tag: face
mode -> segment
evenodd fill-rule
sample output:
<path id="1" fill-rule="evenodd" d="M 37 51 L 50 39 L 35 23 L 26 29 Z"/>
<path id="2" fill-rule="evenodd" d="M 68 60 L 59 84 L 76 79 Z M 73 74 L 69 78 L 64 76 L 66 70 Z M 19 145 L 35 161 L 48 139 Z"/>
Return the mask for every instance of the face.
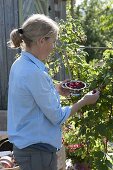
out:
<path id="1" fill-rule="evenodd" d="M 48 58 L 48 56 L 53 50 L 55 46 L 56 38 L 54 37 L 45 37 L 45 52 L 47 56 Z"/>
<path id="2" fill-rule="evenodd" d="M 42 60 L 45 60 L 53 50 L 55 46 L 56 38 L 57 37 L 45 37 L 42 39 L 41 46 L 42 56 Z"/>

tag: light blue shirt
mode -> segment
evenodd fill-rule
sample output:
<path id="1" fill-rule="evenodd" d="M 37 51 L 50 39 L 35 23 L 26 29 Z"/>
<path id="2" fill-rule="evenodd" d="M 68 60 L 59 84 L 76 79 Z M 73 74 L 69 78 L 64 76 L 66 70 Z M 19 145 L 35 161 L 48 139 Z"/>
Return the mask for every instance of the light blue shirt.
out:
<path id="1" fill-rule="evenodd" d="M 16 145 L 20 149 L 36 143 L 46 143 L 51 145 L 57 148 L 61 147 L 62 138 L 61 131 L 61 126 L 66 120 L 69 116 L 71 111 L 71 107 L 69 106 L 62 107 L 60 104 L 60 100 L 59 95 L 55 88 L 51 78 L 48 74 L 44 63 L 39 60 L 29 53 L 24 51 L 22 51 L 21 55 L 13 64 L 10 71 L 9 79 L 8 102 L 8 126 L 7 124 L 8 131 L 8 135 L 10 142 Z"/>

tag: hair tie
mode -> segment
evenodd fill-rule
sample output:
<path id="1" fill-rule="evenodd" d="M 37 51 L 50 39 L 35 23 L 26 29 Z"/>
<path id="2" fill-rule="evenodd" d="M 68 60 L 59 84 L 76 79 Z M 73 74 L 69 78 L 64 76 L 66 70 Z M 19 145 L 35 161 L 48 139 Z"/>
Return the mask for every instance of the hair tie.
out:
<path id="1" fill-rule="evenodd" d="M 23 34 L 23 29 L 22 28 L 18 28 L 18 32 L 19 34 Z"/>

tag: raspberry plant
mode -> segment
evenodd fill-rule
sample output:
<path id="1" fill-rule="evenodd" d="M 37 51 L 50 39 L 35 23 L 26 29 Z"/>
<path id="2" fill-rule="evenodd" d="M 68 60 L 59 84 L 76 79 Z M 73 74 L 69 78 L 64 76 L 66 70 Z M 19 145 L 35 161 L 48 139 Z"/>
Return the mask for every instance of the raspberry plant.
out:
<path id="1" fill-rule="evenodd" d="M 108 152 L 112 152 L 111 144 L 113 140 L 113 80 L 113 50 L 107 50 L 103 53 L 102 60 L 93 59 L 90 63 L 87 63 L 85 58 L 88 54 L 81 50 L 79 44 L 81 44 L 87 39 L 80 25 L 79 21 L 70 18 L 65 22 L 61 21 L 60 26 L 62 31 L 59 37 L 59 42 L 56 48 L 57 53 L 62 59 L 66 74 L 70 79 L 77 80 L 81 80 L 87 84 L 87 88 L 83 91 L 82 91 L 80 96 L 78 97 L 61 98 L 61 105 L 70 105 L 78 100 L 86 93 L 91 90 L 98 88 L 100 91 L 100 97 L 97 103 L 93 105 L 83 107 L 78 113 L 75 113 L 75 116 L 69 118 L 63 126 L 63 141 L 66 148 L 66 153 L 67 157 L 72 159 L 73 163 L 80 162 L 85 162 L 89 165 L 89 169 L 96 170 L 107 170 L 112 169 L 112 160 L 108 153 Z M 47 62 L 51 66 L 50 73 L 52 73 L 53 78 L 59 71 L 59 59 L 58 57 L 55 62 L 53 57 Z M 72 144 L 81 144 L 83 147 L 75 149 L 73 148 L 69 149 L 70 144 L 72 147 Z"/>

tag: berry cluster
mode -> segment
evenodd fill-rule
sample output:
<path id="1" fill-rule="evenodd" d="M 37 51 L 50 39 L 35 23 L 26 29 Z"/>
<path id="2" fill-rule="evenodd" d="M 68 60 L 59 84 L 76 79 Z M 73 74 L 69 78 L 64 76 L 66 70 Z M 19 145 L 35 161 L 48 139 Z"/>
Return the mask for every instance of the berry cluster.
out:
<path id="1" fill-rule="evenodd" d="M 74 89 L 80 89 L 85 87 L 85 84 L 83 82 L 79 81 L 74 81 L 76 82 L 69 82 L 67 83 L 67 87 Z"/>
<path id="2" fill-rule="evenodd" d="M 71 144 L 67 146 L 66 146 L 69 150 L 69 152 L 75 152 L 75 150 L 80 148 L 84 147 L 84 145 L 80 143 L 81 144 Z"/>

